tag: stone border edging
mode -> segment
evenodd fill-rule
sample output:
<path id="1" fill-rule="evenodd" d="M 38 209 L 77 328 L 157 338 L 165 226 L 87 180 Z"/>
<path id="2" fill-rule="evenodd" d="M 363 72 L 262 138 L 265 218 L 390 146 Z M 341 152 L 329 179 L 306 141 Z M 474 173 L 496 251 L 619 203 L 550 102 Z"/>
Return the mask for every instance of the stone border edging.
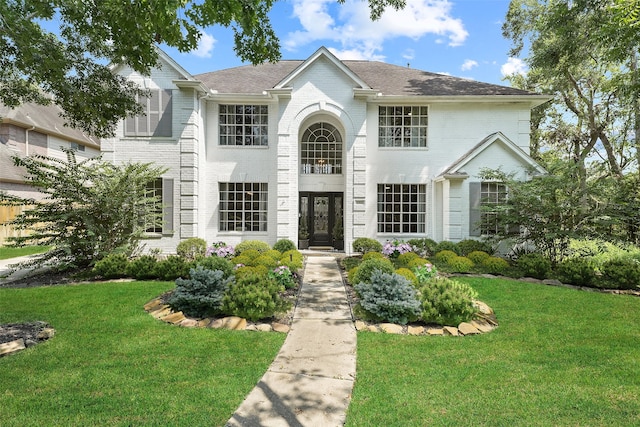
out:
<path id="1" fill-rule="evenodd" d="M 55 329 L 50 327 L 48 325 L 38 332 L 36 336 L 36 341 L 30 340 L 26 340 L 23 338 L 0 344 L 0 357 L 7 356 L 28 348 L 32 347 L 36 345 L 40 342 L 48 340 L 55 336 Z"/>

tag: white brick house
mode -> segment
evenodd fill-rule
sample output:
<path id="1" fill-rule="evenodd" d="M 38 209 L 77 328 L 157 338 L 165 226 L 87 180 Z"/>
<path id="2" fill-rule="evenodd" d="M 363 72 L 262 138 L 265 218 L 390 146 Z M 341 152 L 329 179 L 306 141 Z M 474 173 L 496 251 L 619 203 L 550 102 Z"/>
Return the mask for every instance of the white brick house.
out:
<path id="1" fill-rule="evenodd" d="M 354 238 L 369 237 L 381 240 L 425 237 L 456 241 L 490 231 L 476 228 L 479 201 L 498 201 L 504 192 L 500 183 L 481 183 L 477 175 L 482 168 L 501 168 L 525 179 L 529 170 L 544 172 L 529 155 L 530 110 L 550 98 L 530 92 L 371 61 L 340 61 L 323 47 L 306 60 L 239 67 L 193 76 L 160 51 L 162 67 L 153 70 L 150 77 L 141 76 L 125 67 L 114 67 L 114 71 L 152 90 L 152 97 L 145 101 L 148 114 L 122 122 L 115 138 L 103 140 L 101 146 L 105 159 L 120 163 L 131 161 L 157 162 L 169 168 L 158 186 L 164 201 L 164 226 L 150 234 L 146 244 L 172 253 L 181 239 L 196 237 L 233 244 L 249 239 L 263 240 L 271 244 L 284 237 L 297 242 L 300 229 L 308 229 L 311 246 L 339 246 L 339 230 L 343 230 L 344 251 L 350 252 Z"/>

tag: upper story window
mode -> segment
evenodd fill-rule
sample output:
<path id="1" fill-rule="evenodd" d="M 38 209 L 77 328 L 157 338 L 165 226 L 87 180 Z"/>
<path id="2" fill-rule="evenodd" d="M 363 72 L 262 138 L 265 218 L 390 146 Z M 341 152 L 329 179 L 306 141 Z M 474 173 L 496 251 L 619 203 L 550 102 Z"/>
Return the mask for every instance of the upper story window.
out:
<path id="1" fill-rule="evenodd" d="M 333 125 L 326 123 L 316 123 L 307 128 L 303 134 L 301 144 L 301 174 L 342 174 L 342 161 L 343 145 L 341 136 L 339 132 Z"/>
<path id="2" fill-rule="evenodd" d="M 172 137 L 172 90 L 168 89 L 151 89 L 149 97 L 139 97 L 137 100 L 142 106 L 144 114 L 136 117 L 128 117 L 125 121 L 125 136 L 138 137 Z"/>
<path id="3" fill-rule="evenodd" d="M 264 105 L 220 105 L 219 122 L 219 145 L 242 146 L 268 146 L 268 106 Z"/>
<path id="4" fill-rule="evenodd" d="M 427 147 L 428 112 L 428 107 L 424 106 L 379 106 L 379 147 Z"/>

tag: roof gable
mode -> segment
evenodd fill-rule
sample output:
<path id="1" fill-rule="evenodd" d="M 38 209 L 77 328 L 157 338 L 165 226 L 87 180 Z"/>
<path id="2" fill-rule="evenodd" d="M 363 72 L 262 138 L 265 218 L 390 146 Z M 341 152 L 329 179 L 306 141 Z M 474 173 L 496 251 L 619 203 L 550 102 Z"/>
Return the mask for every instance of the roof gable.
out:
<path id="1" fill-rule="evenodd" d="M 439 174 L 439 177 L 467 176 L 464 169 L 468 164 L 478 157 L 490 147 L 496 144 L 501 144 L 525 165 L 531 168 L 541 174 L 546 174 L 545 169 L 523 150 L 501 132 L 496 132 L 486 137 L 449 166 L 445 170 Z"/>
<path id="2" fill-rule="evenodd" d="M 166 64 L 168 66 L 178 75 L 179 79 L 192 81 L 196 81 L 196 79 L 170 56 L 157 46 L 154 46 L 158 56 L 160 68 L 162 67 L 162 64 Z M 112 73 L 117 74 L 126 66 L 120 63 L 113 63 L 109 65 Z"/>
<path id="3" fill-rule="evenodd" d="M 326 48 L 322 46 L 306 60 L 299 65 L 279 82 L 273 87 L 276 89 L 282 89 L 288 87 L 292 81 L 310 67 L 321 58 L 323 58 L 327 60 L 354 82 L 355 87 L 366 89 L 371 89 L 365 81 L 364 81 Z"/>

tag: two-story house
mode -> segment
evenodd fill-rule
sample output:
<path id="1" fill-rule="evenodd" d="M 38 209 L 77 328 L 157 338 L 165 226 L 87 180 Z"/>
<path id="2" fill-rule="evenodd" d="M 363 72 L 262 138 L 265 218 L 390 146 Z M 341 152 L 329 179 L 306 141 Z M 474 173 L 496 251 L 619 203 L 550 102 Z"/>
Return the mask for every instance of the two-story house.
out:
<path id="1" fill-rule="evenodd" d="M 482 182 L 477 175 L 482 168 L 501 168 L 527 180 L 530 171 L 545 172 L 529 155 L 531 109 L 547 101 L 548 97 L 516 89 L 372 61 L 341 61 L 323 47 L 305 60 L 287 60 L 255 66 L 249 65 L 192 76 L 165 53 L 160 52 L 161 66 L 145 77 L 124 66 L 114 66 L 114 71 L 150 90 L 151 96 L 140 100 L 148 114 L 122 121 L 115 138 L 103 140 L 101 146 L 105 159 L 118 163 L 130 161 L 157 162 L 169 169 L 156 184 L 156 191 L 163 196 L 164 226 L 150 231 L 147 246 L 173 252 L 181 239 L 196 237 L 233 244 L 249 239 L 263 240 L 271 244 L 284 237 L 296 241 L 306 234 L 312 246 L 343 247 L 349 254 L 354 238 L 369 237 L 380 241 L 423 237 L 456 241 L 492 231 L 479 228 L 480 204 L 501 202 L 506 190 L 500 182 Z"/>

